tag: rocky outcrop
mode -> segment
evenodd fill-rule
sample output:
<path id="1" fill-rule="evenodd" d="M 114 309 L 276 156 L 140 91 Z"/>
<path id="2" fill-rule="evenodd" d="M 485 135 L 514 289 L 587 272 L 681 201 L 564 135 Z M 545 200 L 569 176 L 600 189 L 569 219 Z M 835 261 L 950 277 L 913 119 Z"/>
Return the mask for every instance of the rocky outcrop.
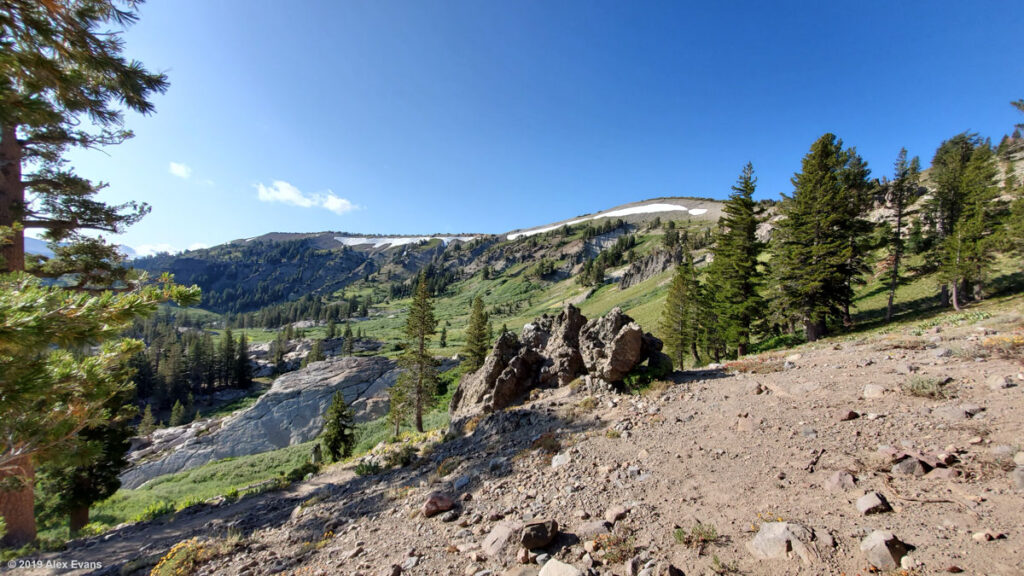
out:
<path id="1" fill-rule="evenodd" d="M 264 452 L 312 440 L 322 430 L 324 414 L 335 392 L 341 391 L 355 412 L 357 422 L 377 417 L 387 410 L 386 391 L 395 382 L 399 371 L 393 361 L 380 357 L 346 357 L 312 363 L 304 369 L 286 374 L 277 379 L 271 389 L 252 406 L 223 420 L 219 426 L 197 426 L 182 427 L 186 432 L 168 450 L 152 458 L 140 460 L 120 476 L 124 488 L 134 488 L 155 477 L 197 467 L 215 460 Z"/>
<path id="2" fill-rule="evenodd" d="M 681 250 L 670 251 L 659 250 L 631 263 L 620 279 L 619 288 L 625 289 L 638 284 L 667 270 L 680 263 L 681 259 Z"/>
<path id="3" fill-rule="evenodd" d="M 544 316 L 525 326 L 520 337 L 509 331 L 500 337 L 481 368 L 463 377 L 452 399 L 450 410 L 453 431 L 460 428 L 465 421 L 477 415 L 503 409 L 519 401 L 533 388 L 564 386 L 583 375 L 608 383 L 618 383 L 645 362 L 660 369 L 665 367 L 661 340 L 645 332 L 627 315 L 617 307 L 603 317 L 589 321 L 570 303 L 555 317 Z"/>

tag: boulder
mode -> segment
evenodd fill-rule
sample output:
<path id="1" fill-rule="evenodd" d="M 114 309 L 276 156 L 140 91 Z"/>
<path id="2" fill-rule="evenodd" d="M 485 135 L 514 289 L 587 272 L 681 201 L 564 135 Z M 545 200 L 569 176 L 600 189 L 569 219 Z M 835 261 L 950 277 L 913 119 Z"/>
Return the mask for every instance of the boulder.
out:
<path id="1" fill-rule="evenodd" d="M 423 516 L 429 518 L 440 513 L 451 510 L 454 506 L 454 502 L 450 497 L 440 492 L 433 492 L 428 497 L 421 510 Z"/>
<path id="2" fill-rule="evenodd" d="M 492 529 L 481 545 L 482 552 L 487 556 L 493 558 L 498 558 L 505 550 L 509 542 L 515 534 L 515 529 L 510 525 L 503 523 L 498 523 Z"/>
<path id="3" fill-rule="evenodd" d="M 864 515 L 869 515 L 883 513 L 892 511 L 891 507 L 883 495 L 877 492 L 869 492 L 858 498 L 856 504 L 857 510 Z"/>
<path id="4" fill-rule="evenodd" d="M 871 565 L 880 570 L 894 570 L 901 567 L 901 560 L 909 550 L 908 546 L 897 538 L 890 532 L 876 530 L 863 540 L 860 545 L 861 551 L 865 553 L 867 560 Z"/>
<path id="5" fill-rule="evenodd" d="M 571 565 L 567 564 L 555 559 L 552 559 L 544 564 L 539 574 L 541 576 L 582 576 L 583 572 Z"/>
<path id="6" fill-rule="evenodd" d="M 558 533 L 558 523 L 554 520 L 548 520 L 528 523 L 523 529 L 520 539 L 522 546 L 528 550 L 545 547 L 553 541 Z"/>
<path id="7" fill-rule="evenodd" d="M 463 376 L 450 404 L 451 431 L 460 431 L 468 419 L 505 408 L 525 398 L 530 390 L 539 386 L 565 386 L 580 376 L 603 382 L 617 383 L 647 360 L 649 368 L 659 376 L 671 370 L 671 361 L 661 353 L 663 345 L 659 339 L 645 332 L 617 307 L 603 317 L 589 322 L 576 307 L 569 304 L 554 318 L 543 316 L 525 326 L 520 337 L 508 331 L 499 338 L 482 366 L 476 372 Z"/>
<path id="8" fill-rule="evenodd" d="M 772 522 L 762 524 L 755 538 L 747 543 L 746 547 L 754 557 L 762 560 L 771 559 L 787 559 L 794 553 L 799 556 L 804 563 L 810 565 L 820 557 L 814 542 L 814 532 L 802 525 L 785 522 Z"/>

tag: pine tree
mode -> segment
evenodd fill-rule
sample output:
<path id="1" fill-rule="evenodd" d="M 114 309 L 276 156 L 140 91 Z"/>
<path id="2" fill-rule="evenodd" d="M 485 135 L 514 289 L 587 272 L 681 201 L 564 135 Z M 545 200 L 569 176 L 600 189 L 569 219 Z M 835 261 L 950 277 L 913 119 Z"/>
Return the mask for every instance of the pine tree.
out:
<path id="1" fill-rule="evenodd" d="M 928 224 L 927 242 L 930 250 L 925 254 L 926 265 L 931 269 L 938 269 L 949 256 L 948 251 L 952 246 L 946 241 L 954 232 L 965 206 L 966 196 L 964 177 L 972 155 L 982 142 L 977 134 L 961 133 L 943 142 L 936 151 L 932 161 L 930 176 L 934 189 L 929 200 L 924 205 L 924 215 Z M 950 303 L 949 282 L 942 282 L 940 286 L 940 297 L 943 307 Z"/>
<path id="2" fill-rule="evenodd" d="M 431 336 L 435 333 L 437 324 L 429 294 L 429 290 L 425 275 L 421 272 L 405 326 L 406 348 L 400 360 L 400 365 L 405 369 L 394 386 L 403 390 L 411 409 L 417 432 L 423 432 L 423 413 L 429 407 L 437 388 L 436 362 L 428 349 Z"/>
<path id="3" fill-rule="evenodd" d="M 959 311 L 961 302 L 971 291 L 974 299 L 979 301 L 983 296 L 983 284 L 987 271 L 993 260 L 995 221 L 993 202 L 997 195 L 996 179 L 997 173 L 995 155 L 988 141 L 978 144 L 973 151 L 960 179 L 960 190 L 962 194 L 962 205 L 957 219 L 942 244 L 942 257 L 939 272 L 941 277 L 951 288 L 950 300 L 954 308 Z"/>
<path id="4" fill-rule="evenodd" d="M 234 377 L 235 385 L 239 388 L 248 388 L 252 386 L 253 380 L 253 373 L 248 348 L 247 335 L 243 332 L 239 337 L 236 349 L 236 358 L 234 366 Z"/>
<path id="5" fill-rule="evenodd" d="M 142 417 L 138 426 L 137 434 L 141 436 L 147 435 L 155 429 L 157 424 L 153 415 L 151 405 L 147 403 Z"/>
<path id="6" fill-rule="evenodd" d="M 389 403 L 389 410 L 387 418 L 388 422 L 394 427 L 394 437 L 398 438 L 400 434 L 402 424 L 408 419 L 411 411 L 409 400 L 408 387 L 395 384 L 388 389 Z"/>
<path id="7" fill-rule="evenodd" d="M 682 263 L 677 266 L 661 316 L 661 327 L 667 352 L 677 369 L 683 368 L 687 354 L 691 354 L 696 364 L 700 363 L 697 347 L 699 335 L 698 305 L 700 288 L 690 252 L 686 250 Z"/>
<path id="8" fill-rule="evenodd" d="M 352 331 L 348 321 L 345 322 L 344 338 L 342 346 L 342 356 L 352 356 L 354 352 L 354 339 Z"/>
<path id="9" fill-rule="evenodd" d="M 890 322 L 893 314 L 895 293 L 900 283 L 900 267 L 905 249 L 905 243 L 903 239 L 903 229 L 907 206 L 913 199 L 918 187 L 919 175 L 919 160 L 916 156 L 908 162 L 906 149 L 902 148 L 896 161 L 894 178 L 888 187 L 887 203 L 892 211 L 895 219 L 895 225 L 887 242 L 888 249 L 891 266 L 889 284 L 889 293 L 885 321 Z"/>
<path id="10" fill-rule="evenodd" d="M 853 296 L 853 283 L 863 269 L 863 252 L 866 244 L 860 236 L 866 229 L 861 216 L 865 208 L 866 167 L 853 149 L 842 150 L 842 141 L 831 134 L 825 134 L 814 143 L 802 162 L 802 170 L 793 177 L 794 195 L 784 198 L 781 211 L 784 218 L 780 220 L 773 236 L 772 251 L 773 298 L 778 309 L 790 318 L 803 323 L 807 340 L 812 342 L 827 333 L 827 320 L 846 321 Z"/>
<path id="11" fill-rule="evenodd" d="M 139 2 L 126 3 L 115 0 L 81 0 L 72 4 L 61 2 L 34 2 L 5 0 L 0 11 L 0 42 L 3 46 L 0 87 L 0 176 L 0 226 L 10 241 L 0 245 L 0 272 L 26 270 L 23 229 L 41 229 L 57 255 L 44 265 L 30 263 L 29 268 L 47 277 L 77 274 L 77 287 L 110 286 L 127 277 L 115 246 L 82 234 L 82 229 L 119 233 L 149 212 L 149 206 L 134 202 L 111 206 L 94 198 L 105 185 L 92 182 L 69 169 L 64 154 L 72 148 L 90 149 L 119 144 L 133 136 L 123 125 L 125 109 L 148 115 L 155 110 L 149 98 L 168 89 L 167 76 L 148 72 L 140 62 L 124 58 L 121 31 L 136 21 Z"/>
<path id="12" fill-rule="evenodd" d="M 177 400 L 173 405 L 170 418 L 170 426 L 179 426 L 187 423 L 184 406 L 182 404 L 180 400 Z"/>
<path id="13" fill-rule="evenodd" d="M 439 338 L 439 343 L 442 349 L 447 347 L 447 327 L 442 327 Z"/>
<path id="14" fill-rule="evenodd" d="M 355 441 L 354 416 L 351 408 L 347 406 L 342 392 L 338 391 L 333 395 L 332 402 L 326 413 L 322 441 L 324 448 L 330 456 L 336 462 L 351 455 Z"/>
<path id="15" fill-rule="evenodd" d="M 467 358 L 467 366 L 470 371 L 476 370 L 483 365 L 489 350 L 489 341 L 487 337 L 487 327 L 488 317 L 484 310 L 483 300 L 480 296 L 476 296 L 473 301 L 470 313 L 468 326 L 465 333 L 466 341 L 463 351 Z"/>
<path id="16" fill-rule="evenodd" d="M 330 318 L 327 324 L 326 335 L 326 339 L 330 340 L 335 338 L 337 334 L 336 333 L 336 324 L 334 319 Z"/>
<path id="17" fill-rule="evenodd" d="M 325 358 L 322 352 L 321 341 L 316 339 L 312 342 L 310 351 L 308 352 L 301 365 L 303 368 L 314 362 L 322 361 Z"/>
<path id="18" fill-rule="evenodd" d="M 234 385 L 235 370 L 237 359 L 234 338 L 230 328 L 226 328 L 222 336 L 220 352 L 218 362 L 221 382 L 223 386 L 228 387 Z"/>
<path id="19" fill-rule="evenodd" d="M 718 222 L 722 231 L 712 252 L 714 257 L 707 274 L 713 288 L 710 292 L 711 303 L 724 344 L 741 356 L 747 353 L 755 320 L 761 317 L 764 309 L 764 303 L 758 291 L 763 279 L 758 264 L 758 259 L 763 247 L 756 234 L 759 221 L 757 216 L 756 205 L 752 197 L 757 187 L 752 164 L 748 163 L 744 168 L 729 198 L 723 206 L 723 215 Z"/>

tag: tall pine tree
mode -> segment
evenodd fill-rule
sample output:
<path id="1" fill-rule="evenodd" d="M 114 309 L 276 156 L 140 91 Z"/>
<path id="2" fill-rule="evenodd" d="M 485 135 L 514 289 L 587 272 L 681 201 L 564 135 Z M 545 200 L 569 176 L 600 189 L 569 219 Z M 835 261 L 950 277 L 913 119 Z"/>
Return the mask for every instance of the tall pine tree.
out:
<path id="1" fill-rule="evenodd" d="M 465 333 L 466 341 L 463 351 L 467 357 L 467 365 L 470 370 L 475 370 L 483 365 L 490 347 L 490 343 L 487 333 L 488 316 L 484 310 L 483 299 L 478 295 L 473 300 L 469 319 L 469 323 Z"/>
<path id="2" fill-rule="evenodd" d="M 712 311 L 717 317 L 717 321 L 724 344 L 741 356 L 747 353 L 754 327 L 755 320 L 763 316 L 764 302 L 759 293 L 759 289 L 764 280 L 757 261 L 764 245 L 757 239 L 758 216 L 755 202 L 752 197 L 756 189 L 756 181 L 752 164 L 748 163 L 744 168 L 728 199 L 723 206 L 723 215 L 719 220 L 720 232 L 712 252 L 714 257 L 706 275 L 711 288 Z"/>
<path id="3" fill-rule="evenodd" d="M 395 386 L 400 387 L 408 399 L 417 432 L 423 432 L 423 414 L 429 406 L 437 389 L 436 361 L 430 353 L 428 348 L 431 337 L 435 332 L 437 324 L 429 294 L 429 288 L 425 274 L 421 273 L 409 311 L 404 333 L 407 341 L 406 347 L 399 364 L 405 369 Z"/>
<path id="4" fill-rule="evenodd" d="M 794 192 L 792 197 L 784 197 L 780 213 L 785 217 L 780 220 L 773 236 L 772 251 L 773 298 L 776 305 L 790 318 L 803 324 L 807 341 L 813 341 L 827 334 L 828 320 L 847 321 L 849 307 L 853 297 L 853 284 L 863 268 L 863 251 L 865 244 L 860 237 L 866 230 L 863 220 L 867 171 L 866 166 L 853 149 L 843 150 L 841 140 L 829 132 L 817 140 L 803 159 L 801 171 L 793 177 Z"/>
<path id="5" fill-rule="evenodd" d="M 886 197 L 888 206 L 892 211 L 895 224 L 887 241 L 887 246 L 891 267 L 889 274 L 889 291 L 885 321 L 890 322 L 893 315 L 895 294 L 901 280 L 900 273 L 900 268 L 905 250 L 905 243 L 903 237 L 907 206 L 911 203 L 917 192 L 919 180 L 919 159 L 915 157 L 908 161 L 906 148 L 902 148 L 896 161 L 893 181 L 888 185 Z"/>
<path id="6" fill-rule="evenodd" d="M 661 327 L 667 352 L 677 369 L 683 369 L 687 354 L 692 354 L 695 364 L 699 364 L 698 344 L 700 331 L 699 311 L 700 293 L 700 286 L 697 279 L 692 257 L 689 250 L 685 250 L 682 263 L 677 266 L 661 316 Z"/>

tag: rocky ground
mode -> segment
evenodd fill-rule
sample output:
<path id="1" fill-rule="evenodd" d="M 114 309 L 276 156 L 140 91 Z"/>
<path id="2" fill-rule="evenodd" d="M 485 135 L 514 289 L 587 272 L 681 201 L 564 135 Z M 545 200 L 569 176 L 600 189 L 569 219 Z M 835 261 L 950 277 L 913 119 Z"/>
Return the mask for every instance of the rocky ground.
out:
<path id="1" fill-rule="evenodd" d="M 1002 343 L 1024 338 L 1020 315 L 1006 314 L 959 326 L 943 325 L 916 332 L 905 327 L 886 335 L 827 341 L 778 354 L 749 359 L 721 369 L 684 373 L 639 395 L 595 394 L 575 385 L 535 391 L 527 404 L 507 408 L 466 426 L 467 435 L 427 448 L 410 466 L 367 477 L 336 468 L 293 491 L 191 512 L 173 520 L 138 526 L 85 542 L 50 558 L 104 563 L 106 573 L 126 573 L 124 562 L 135 560 L 142 574 L 174 543 L 195 537 L 209 544 L 196 554 L 198 574 L 367 574 L 543 574 L 867 574 L 876 571 L 913 574 L 957 573 L 998 575 L 1024 574 L 1024 367 L 1019 359 L 1000 357 Z"/>

